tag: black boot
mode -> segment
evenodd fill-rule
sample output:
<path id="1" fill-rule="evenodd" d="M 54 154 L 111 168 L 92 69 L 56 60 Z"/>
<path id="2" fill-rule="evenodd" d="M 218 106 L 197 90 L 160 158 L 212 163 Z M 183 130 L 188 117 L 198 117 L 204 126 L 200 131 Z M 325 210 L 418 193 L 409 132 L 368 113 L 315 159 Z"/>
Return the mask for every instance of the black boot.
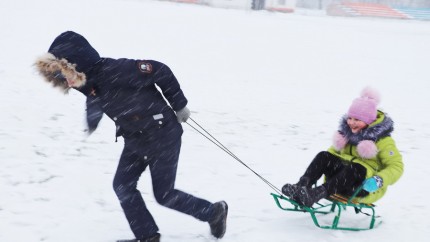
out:
<path id="1" fill-rule="evenodd" d="M 319 186 L 315 188 L 313 188 L 301 187 L 297 195 L 297 199 L 296 201 L 300 204 L 307 207 L 311 207 L 314 203 L 318 202 L 321 198 L 326 198 L 328 194 L 326 188 L 323 186 Z"/>
<path id="2" fill-rule="evenodd" d="M 299 179 L 299 180 L 300 181 L 295 184 L 285 184 L 282 188 L 282 193 L 291 199 L 295 201 L 297 201 L 297 196 L 299 191 L 301 187 L 306 187 L 310 188 L 312 184 L 311 183 L 309 178 L 304 176 Z"/>
<path id="3" fill-rule="evenodd" d="M 117 242 L 160 242 L 160 237 L 162 236 L 158 233 L 157 233 L 154 235 L 146 238 L 140 239 L 123 240 L 117 240 Z"/>
<path id="4" fill-rule="evenodd" d="M 210 226 L 211 232 L 212 235 L 217 238 L 222 238 L 224 235 L 226 231 L 226 222 L 228 210 L 228 206 L 226 202 L 225 201 L 221 201 L 213 204 L 213 216 L 208 222 Z"/>

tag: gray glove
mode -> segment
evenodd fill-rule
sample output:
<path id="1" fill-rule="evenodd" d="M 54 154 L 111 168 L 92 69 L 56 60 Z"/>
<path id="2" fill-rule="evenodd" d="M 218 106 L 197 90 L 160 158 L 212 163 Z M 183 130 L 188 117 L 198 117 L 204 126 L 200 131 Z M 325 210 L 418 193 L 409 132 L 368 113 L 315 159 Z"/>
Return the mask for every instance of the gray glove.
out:
<path id="1" fill-rule="evenodd" d="M 187 121 L 190 116 L 191 112 L 190 111 L 187 107 L 184 107 L 184 108 L 176 112 L 177 119 L 179 123 L 182 123 Z"/>

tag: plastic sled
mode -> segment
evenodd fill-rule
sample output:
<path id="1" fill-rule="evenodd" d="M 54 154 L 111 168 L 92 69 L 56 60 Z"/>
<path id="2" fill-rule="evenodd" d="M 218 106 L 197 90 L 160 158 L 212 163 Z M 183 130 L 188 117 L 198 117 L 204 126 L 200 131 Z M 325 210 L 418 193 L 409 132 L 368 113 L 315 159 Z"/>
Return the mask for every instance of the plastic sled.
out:
<path id="1" fill-rule="evenodd" d="M 380 217 L 375 215 L 375 204 L 357 203 L 355 197 L 361 189 L 359 189 L 354 194 L 354 195 L 348 198 L 337 194 L 332 195 L 326 199 L 324 204 L 319 202 L 310 207 L 303 206 L 283 195 L 271 193 L 276 203 L 279 208 L 286 211 L 303 212 L 308 212 L 311 216 L 314 223 L 317 227 L 324 229 L 343 230 L 356 231 L 369 230 L 375 228 L 376 218 Z M 356 214 L 360 213 L 366 215 L 370 218 L 367 226 L 358 227 L 352 226 L 341 226 L 340 224 L 342 212 L 347 210 L 347 208 L 353 208 Z M 332 215 L 333 217 L 331 224 L 321 224 L 321 215 Z"/>

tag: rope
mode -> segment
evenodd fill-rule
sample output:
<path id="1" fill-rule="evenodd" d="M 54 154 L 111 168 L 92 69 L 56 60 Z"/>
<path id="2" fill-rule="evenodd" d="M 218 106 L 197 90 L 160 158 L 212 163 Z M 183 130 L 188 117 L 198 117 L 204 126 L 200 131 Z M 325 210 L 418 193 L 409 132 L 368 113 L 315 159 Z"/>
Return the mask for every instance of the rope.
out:
<path id="1" fill-rule="evenodd" d="M 188 122 L 186 122 L 188 125 L 203 136 L 218 147 L 244 166 L 252 172 L 277 193 L 282 196 L 283 196 L 281 190 L 280 190 L 274 185 L 255 171 L 252 169 L 239 158 L 225 146 L 217 139 L 212 135 L 193 119 L 190 117 L 189 119 L 196 125 L 199 127 L 197 128 Z"/>

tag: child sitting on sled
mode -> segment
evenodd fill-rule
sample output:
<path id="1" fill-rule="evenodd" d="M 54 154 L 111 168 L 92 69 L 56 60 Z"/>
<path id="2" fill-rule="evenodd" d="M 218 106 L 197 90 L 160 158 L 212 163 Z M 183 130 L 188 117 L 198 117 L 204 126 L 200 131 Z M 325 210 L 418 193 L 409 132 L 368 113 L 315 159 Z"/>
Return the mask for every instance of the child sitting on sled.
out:
<path id="1" fill-rule="evenodd" d="M 379 102 L 379 94 L 371 88 L 365 88 L 362 92 L 360 97 L 354 100 L 346 115 L 341 119 L 339 129 L 334 135 L 333 144 L 327 151 L 322 151 L 317 154 L 303 175 L 296 184 L 285 184 L 282 188 L 282 193 L 302 205 L 310 207 L 321 199 L 326 198 L 333 194 L 338 194 L 350 196 L 358 189 L 363 187 L 357 196 L 359 203 L 372 203 L 384 196 L 388 186 L 394 184 L 401 176 L 403 172 L 403 166 L 402 157 L 397 148 L 391 134 L 393 130 L 393 121 L 387 114 L 376 109 Z M 324 174 L 326 182 L 320 186 L 312 187 Z"/>

